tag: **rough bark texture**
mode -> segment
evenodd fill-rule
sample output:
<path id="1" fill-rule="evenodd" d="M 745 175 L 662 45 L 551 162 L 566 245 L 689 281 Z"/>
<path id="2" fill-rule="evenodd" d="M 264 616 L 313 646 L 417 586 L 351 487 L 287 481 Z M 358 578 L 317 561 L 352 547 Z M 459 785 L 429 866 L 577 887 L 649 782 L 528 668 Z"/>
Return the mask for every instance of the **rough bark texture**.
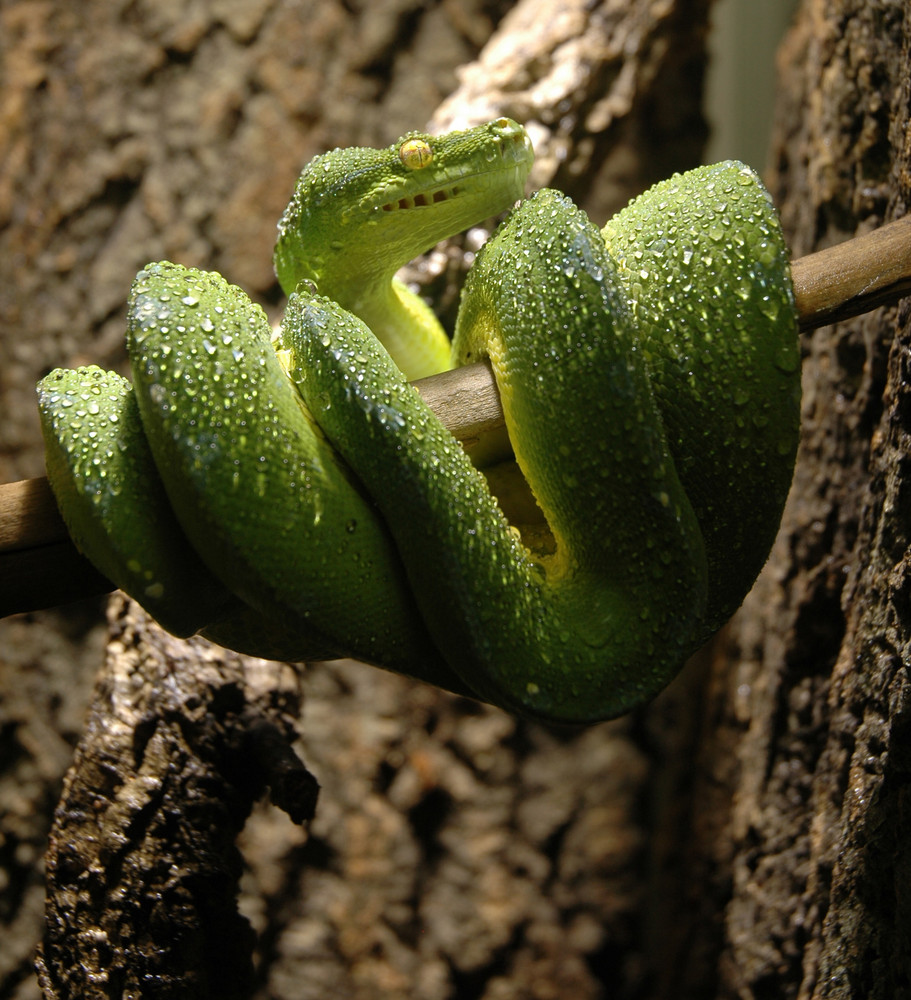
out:
<path id="1" fill-rule="evenodd" d="M 677 940 L 673 978 L 662 995 L 739 997 L 880 998 L 909 996 L 909 830 L 905 794 L 908 781 L 908 616 L 905 597 L 908 541 L 906 373 L 909 313 L 907 303 L 807 335 L 804 346 L 803 438 L 792 493 L 772 559 L 741 611 L 714 647 L 704 729 L 688 803 L 693 819 L 679 845 L 684 892 L 667 913 L 672 922 L 688 899 L 699 916 Z M 795 258 L 906 214 L 909 191 L 908 75 L 911 5 L 905 2 L 806 1 L 780 53 L 781 89 L 771 182 Z"/>
<path id="2" fill-rule="evenodd" d="M 39 962 L 42 989 L 47 997 L 174 996 L 249 997 L 253 984 L 253 934 L 248 922 L 236 912 L 236 898 L 242 863 L 235 842 L 253 803 L 270 787 L 273 799 L 297 824 L 312 819 L 318 786 L 290 749 L 301 704 L 295 667 L 239 657 L 201 641 L 182 642 L 155 630 L 148 642 L 149 620 L 135 607 L 120 599 L 113 602 L 107 660 L 95 691 L 89 717 L 57 809 L 48 852 L 46 932 Z"/>
<path id="3" fill-rule="evenodd" d="M 316 998 L 897 997 L 908 995 L 908 833 L 905 817 L 908 497 L 902 487 L 911 418 L 907 413 L 909 310 L 902 306 L 806 338 L 804 444 L 783 531 L 767 571 L 732 625 L 649 710 L 581 734 L 555 733 L 356 664 L 316 665 L 295 673 L 170 640 L 132 606 L 112 604 L 106 662 L 91 693 L 103 636 L 92 609 L 15 619 L 0 627 L 0 997 L 225 996 Z M 302 162 L 327 145 L 386 141 L 428 119 L 497 26 L 500 32 L 435 116 L 438 124 L 508 113 L 531 123 L 541 156 L 535 181 L 563 186 L 600 220 L 641 187 L 699 159 L 700 51 L 708 3 L 656 0 L 516 4 L 489 1 L 103 3 L 7 2 L 0 11 L 2 169 L 0 173 L 0 362 L 2 475 L 12 479 L 42 471 L 31 387 L 44 368 L 81 360 L 122 364 L 123 304 L 133 271 L 157 256 L 218 269 L 269 305 L 279 300 L 269 263 L 275 222 Z M 785 48 L 774 188 L 796 256 L 904 213 L 909 194 L 909 2 L 805 0 Z M 300 766 L 283 751 L 303 692 L 296 748 L 323 788 L 308 828 L 257 797 L 265 784 L 300 821 L 311 790 Z M 72 763 L 50 838 L 48 927 L 42 932 L 42 853 L 64 769 Z M 35 944 L 44 934 L 41 984 L 32 969 Z"/>
<path id="4" fill-rule="evenodd" d="M 892 998 L 910 995 L 909 874 L 911 836 L 905 795 L 909 777 L 908 589 L 908 374 L 909 310 L 906 302 L 815 333 L 805 339 L 803 442 L 789 506 L 772 560 L 720 649 L 718 681 L 730 733 L 710 756 L 736 760 L 729 822 L 731 898 L 724 911 L 718 990 L 725 995 Z M 782 79 L 773 186 L 795 257 L 905 215 L 911 192 L 908 71 L 911 7 L 907 2 L 807 1 L 781 53 Z"/>

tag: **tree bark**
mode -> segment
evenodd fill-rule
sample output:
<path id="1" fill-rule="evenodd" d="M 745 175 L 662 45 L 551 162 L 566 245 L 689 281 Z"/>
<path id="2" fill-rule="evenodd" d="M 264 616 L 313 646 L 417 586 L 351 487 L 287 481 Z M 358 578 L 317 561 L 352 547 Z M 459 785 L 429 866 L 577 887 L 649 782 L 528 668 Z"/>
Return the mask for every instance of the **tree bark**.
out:
<path id="1" fill-rule="evenodd" d="M 248 921 L 237 913 L 236 898 L 242 863 L 235 842 L 253 803 L 269 788 L 272 800 L 298 824 L 313 818 L 318 786 L 291 750 L 300 703 L 298 678 L 292 666 L 236 656 L 200 640 L 181 641 L 151 628 L 147 616 L 121 598 L 113 602 L 106 663 L 98 680 L 86 728 L 63 786 L 48 849 L 46 928 L 37 966 L 45 997 L 101 998 L 127 996 L 245 998 L 253 990 L 253 935 Z"/>
<path id="2" fill-rule="evenodd" d="M 581 734 L 557 733 L 354 663 L 314 664 L 299 673 L 170 639 L 134 607 L 114 599 L 107 652 L 50 837 L 48 918 L 38 980 L 29 970 L 40 927 L 39 851 L 101 647 L 90 609 L 5 622 L 0 697 L 0 868 L 5 875 L 0 995 L 35 997 L 183 996 L 501 998 L 899 997 L 908 993 L 904 779 L 907 503 L 903 490 L 908 311 L 904 305 L 806 336 L 804 350 L 804 437 L 791 498 L 775 551 L 755 590 L 729 627 L 651 707 Z M 41 473 L 31 387 L 43 368 L 84 358 L 111 366 L 122 362 L 123 305 L 133 270 L 162 255 L 217 269 L 271 306 L 279 299 L 269 263 L 275 224 L 300 165 L 331 144 L 384 143 L 425 121 L 470 65 L 434 119 L 440 127 L 507 114 L 529 122 L 540 154 L 534 182 L 567 190 L 600 222 L 646 184 L 697 162 L 705 132 L 699 113 L 707 1 L 517 3 L 472 2 L 112 4 L 98 3 L 12 3 L 1 11 L 7 170 L 0 172 L 0 286 L 4 471 L 9 479 Z M 795 257 L 903 214 L 908 196 L 908 54 L 911 2 L 805 0 L 785 46 L 772 186 Z M 323 786 L 313 822 L 302 827 L 314 789 L 287 745 L 296 727 L 297 751 Z M 64 641 L 67 631 L 91 636 L 79 660 Z M 267 784 L 293 816 L 258 800 Z"/>
<path id="3" fill-rule="evenodd" d="M 715 644 L 709 706 L 721 725 L 706 735 L 693 803 L 706 793 L 716 802 L 719 781 L 730 790 L 729 815 L 708 841 L 694 823 L 688 842 L 705 867 L 723 871 L 731 898 L 716 912 L 719 996 L 890 997 L 908 996 L 911 953 L 907 942 L 910 832 L 903 797 L 908 778 L 908 620 L 905 601 L 909 525 L 903 484 L 908 448 L 905 386 L 910 313 L 905 302 L 807 335 L 804 342 L 802 444 L 789 505 L 770 564 L 722 642 Z M 780 55 L 782 74 L 772 186 L 795 257 L 842 240 L 906 213 L 909 193 L 909 52 L 911 4 L 815 0 L 804 4 Z"/>

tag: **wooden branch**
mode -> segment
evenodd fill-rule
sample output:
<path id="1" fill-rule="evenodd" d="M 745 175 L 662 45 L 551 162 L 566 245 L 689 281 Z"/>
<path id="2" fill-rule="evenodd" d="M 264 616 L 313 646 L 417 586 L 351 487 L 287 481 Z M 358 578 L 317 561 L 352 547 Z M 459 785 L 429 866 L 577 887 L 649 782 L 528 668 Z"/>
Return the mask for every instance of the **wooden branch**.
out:
<path id="1" fill-rule="evenodd" d="M 894 303 L 911 292 L 911 214 L 876 230 L 792 262 L 792 274 L 801 329 L 809 330 L 865 313 L 879 306 Z"/>
<path id="2" fill-rule="evenodd" d="M 70 541 L 46 479 L 39 478 L 0 486 L 0 616 L 53 606 L 115 589 L 76 550 Z M 911 294 L 911 215 L 868 234 L 791 262 L 800 329 L 809 330 L 857 315 Z M 475 364 L 420 380 L 415 385 L 429 405 L 479 465 L 486 465 L 510 454 L 497 387 L 489 364 Z"/>

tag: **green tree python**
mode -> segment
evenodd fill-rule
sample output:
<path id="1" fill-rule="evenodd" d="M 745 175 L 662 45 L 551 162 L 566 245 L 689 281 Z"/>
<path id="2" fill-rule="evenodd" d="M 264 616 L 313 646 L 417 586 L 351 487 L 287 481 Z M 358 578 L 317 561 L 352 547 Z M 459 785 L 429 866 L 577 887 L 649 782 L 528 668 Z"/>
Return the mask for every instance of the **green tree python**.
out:
<path id="1" fill-rule="evenodd" d="M 240 652 L 291 660 L 351 656 L 544 721 L 588 723 L 615 716 L 653 697 L 738 607 L 768 556 L 791 480 L 799 423 L 799 353 L 788 254 L 771 200 L 754 171 L 735 161 L 704 167 L 659 183 L 599 229 L 566 196 L 547 188 L 522 201 L 533 154 L 525 129 L 507 118 L 439 137 L 412 132 L 386 149 L 337 149 L 307 165 L 279 225 L 274 267 L 290 301 L 277 334 L 258 305 L 219 275 L 164 262 L 147 265 L 135 278 L 129 302 L 127 343 L 133 382 L 95 367 L 53 371 L 38 384 L 48 475 L 74 542 L 98 568 L 176 635 L 202 634 Z M 407 381 L 486 357 L 495 372 L 517 467 L 533 498 L 527 523 L 510 522 L 498 502 L 496 470 L 478 470 Z M 472 263 L 451 344 L 425 303 L 394 277 L 398 268 L 439 241 L 512 207 L 512 212 Z"/>

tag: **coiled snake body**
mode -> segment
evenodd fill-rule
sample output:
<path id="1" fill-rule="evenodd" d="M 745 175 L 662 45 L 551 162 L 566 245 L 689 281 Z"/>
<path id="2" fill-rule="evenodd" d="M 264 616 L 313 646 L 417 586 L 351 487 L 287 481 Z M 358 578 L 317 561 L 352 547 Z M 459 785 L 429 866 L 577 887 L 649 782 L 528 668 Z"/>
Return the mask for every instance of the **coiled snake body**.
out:
<path id="1" fill-rule="evenodd" d="M 96 368 L 54 371 L 38 385 L 50 479 L 74 540 L 101 570 L 176 634 L 202 633 L 239 651 L 292 660 L 350 655 L 540 719 L 579 723 L 611 717 L 653 696 L 739 605 L 769 553 L 790 481 L 797 441 L 799 393 L 797 328 L 786 248 L 768 195 L 752 170 L 727 162 L 672 178 L 638 198 L 600 232 L 565 196 L 547 189 L 522 202 L 479 254 L 468 276 L 452 348 L 433 316 L 393 275 L 398 267 L 440 240 L 507 208 L 520 198 L 531 162 L 530 143 L 516 122 L 500 120 L 440 138 L 412 132 L 386 150 L 336 150 L 308 164 L 279 228 L 275 270 L 291 299 L 275 338 L 262 311 L 220 276 L 167 263 L 151 264 L 137 276 L 130 298 L 128 344 L 133 382 Z M 488 483 L 407 380 L 486 357 L 496 374 L 516 461 L 541 513 L 528 524 L 508 523 Z"/>

